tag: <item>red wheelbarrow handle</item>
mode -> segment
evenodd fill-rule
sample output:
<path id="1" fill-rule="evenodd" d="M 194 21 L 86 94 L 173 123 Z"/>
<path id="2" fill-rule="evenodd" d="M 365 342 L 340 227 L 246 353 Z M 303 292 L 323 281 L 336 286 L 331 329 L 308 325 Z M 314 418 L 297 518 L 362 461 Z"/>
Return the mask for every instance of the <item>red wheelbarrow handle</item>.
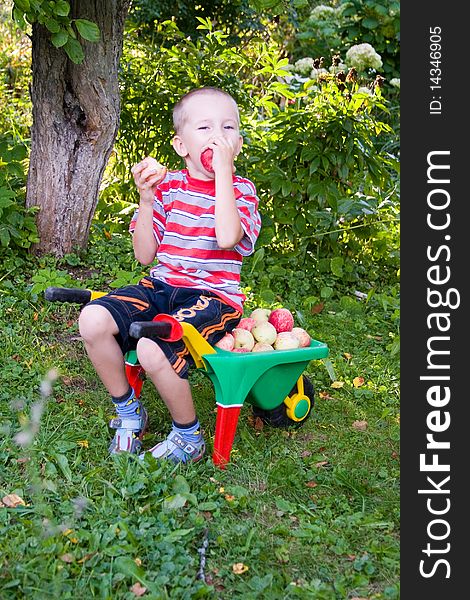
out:
<path id="1" fill-rule="evenodd" d="M 146 337 L 151 339 L 156 338 L 171 342 L 178 341 L 183 337 L 183 329 L 181 323 L 171 316 L 164 314 L 160 314 L 155 317 L 153 321 L 138 321 L 131 323 L 129 330 L 129 334 L 136 339 Z"/>

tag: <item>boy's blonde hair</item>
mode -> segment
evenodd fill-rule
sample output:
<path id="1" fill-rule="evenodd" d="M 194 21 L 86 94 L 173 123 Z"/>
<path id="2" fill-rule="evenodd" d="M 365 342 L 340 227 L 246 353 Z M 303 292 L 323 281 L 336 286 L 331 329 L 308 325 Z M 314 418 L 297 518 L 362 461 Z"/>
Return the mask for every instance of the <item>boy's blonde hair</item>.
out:
<path id="1" fill-rule="evenodd" d="M 173 112 L 173 120 L 174 130 L 177 135 L 180 132 L 186 121 L 187 115 L 185 111 L 185 107 L 187 100 L 194 96 L 202 94 L 222 95 L 232 100 L 236 109 L 237 117 L 239 121 L 239 113 L 237 103 L 231 95 L 220 88 L 208 86 L 194 89 L 183 95 L 174 107 Z"/>

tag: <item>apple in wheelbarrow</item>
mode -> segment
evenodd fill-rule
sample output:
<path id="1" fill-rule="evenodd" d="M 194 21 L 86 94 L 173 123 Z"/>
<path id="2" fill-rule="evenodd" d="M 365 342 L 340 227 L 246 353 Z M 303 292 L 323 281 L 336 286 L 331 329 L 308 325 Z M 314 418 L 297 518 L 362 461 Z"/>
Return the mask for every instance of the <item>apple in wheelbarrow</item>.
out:
<path id="1" fill-rule="evenodd" d="M 283 332 L 288 332 L 292 331 L 294 324 L 294 318 L 291 312 L 286 308 L 279 308 L 274 310 L 270 313 L 268 321 L 273 325 L 278 333 Z"/>
<path id="2" fill-rule="evenodd" d="M 311 337 L 308 332 L 304 329 L 300 327 L 293 327 L 292 332 L 292 333 L 298 337 L 299 341 L 299 347 L 303 348 L 304 347 L 309 347 L 311 342 Z"/>
<path id="3" fill-rule="evenodd" d="M 298 337 L 290 331 L 284 331 L 279 333 L 278 332 L 276 339 L 274 343 L 274 350 L 285 350 L 299 348 L 300 344 Z"/>
<path id="4" fill-rule="evenodd" d="M 270 309 L 260 308 L 255 308 L 257 309 L 253 310 L 249 316 L 256 321 L 257 324 L 263 322 L 268 321 L 271 311 Z"/>
<path id="5" fill-rule="evenodd" d="M 245 348 L 250 352 L 255 344 L 255 340 L 251 332 L 245 329 L 240 328 L 236 328 L 231 331 L 235 341 L 234 345 L 234 349 Z"/>
<path id="6" fill-rule="evenodd" d="M 273 351 L 274 349 L 272 345 L 266 343 L 260 342 L 256 342 L 252 350 L 252 352 L 256 352 Z"/>
<path id="7" fill-rule="evenodd" d="M 249 317 L 245 317 L 240 320 L 240 321 L 237 326 L 237 328 L 245 329 L 251 332 L 256 325 L 257 323 L 254 318 Z"/>
<path id="8" fill-rule="evenodd" d="M 256 325 L 251 331 L 252 334 L 256 341 L 259 342 L 271 345 L 273 344 L 276 338 L 277 334 L 275 327 L 270 323 L 267 320 Z"/>
<path id="9" fill-rule="evenodd" d="M 227 332 L 224 336 L 224 337 L 215 344 L 215 346 L 221 349 L 228 351 L 232 351 L 234 347 L 235 343 L 235 341 L 234 337 L 231 333 Z"/>

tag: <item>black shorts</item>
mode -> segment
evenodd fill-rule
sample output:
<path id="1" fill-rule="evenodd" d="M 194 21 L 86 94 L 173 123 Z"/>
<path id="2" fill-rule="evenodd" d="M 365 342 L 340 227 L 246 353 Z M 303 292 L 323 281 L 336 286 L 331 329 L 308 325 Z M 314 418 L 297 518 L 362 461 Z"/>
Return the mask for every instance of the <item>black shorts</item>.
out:
<path id="1" fill-rule="evenodd" d="M 116 338 L 124 354 L 131 350 L 135 349 L 137 341 L 129 335 L 130 324 L 135 321 L 150 321 L 159 314 L 168 314 L 180 321 L 187 322 L 194 326 L 209 344 L 214 345 L 229 331 L 236 327 L 242 316 L 241 312 L 210 291 L 191 288 L 174 287 L 151 277 L 145 277 L 137 284 L 118 289 L 87 304 L 103 306 L 110 312 L 118 327 L 119 333 Z M 177 374 L 183 378 L 187 378 L 189 366 L 194 364 L 192 357 L 182 340 L 177 342 L 166 342 L 162 340 L 155 340 L 162 350 Z"/>

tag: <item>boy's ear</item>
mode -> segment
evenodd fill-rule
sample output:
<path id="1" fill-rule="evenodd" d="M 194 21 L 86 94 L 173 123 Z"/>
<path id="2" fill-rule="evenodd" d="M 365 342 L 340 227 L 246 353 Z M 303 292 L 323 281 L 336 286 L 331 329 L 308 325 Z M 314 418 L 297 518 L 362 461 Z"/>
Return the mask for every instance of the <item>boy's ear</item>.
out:
<path id="1" fill-rule="evenodd" d="M 172 144 L 174 149 L 178 155 L 184 158 L 188 155 L 188 152 L 184 143 L 178 135 L 175 135 L 172 140 Z"/>
<path id="2" fill-rule="evenodd" d="M 243 137 L 241 136 L 239 136 L 238 145 L 237 150 L 235 154 L 235 158 L 237 157 L 240 152 L 243 145 Z"/>

